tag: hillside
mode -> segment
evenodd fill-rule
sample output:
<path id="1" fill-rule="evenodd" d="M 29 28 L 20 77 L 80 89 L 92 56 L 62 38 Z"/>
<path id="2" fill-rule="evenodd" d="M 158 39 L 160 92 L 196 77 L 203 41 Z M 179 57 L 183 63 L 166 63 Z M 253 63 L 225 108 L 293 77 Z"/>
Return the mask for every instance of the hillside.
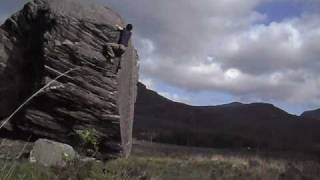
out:
<path id="1" fill-rule="evenodd" d="M 290 114 L 270 104 L 261 103 L 245 104 L 237 103 L 215 106 L 191 106 L 181 103 L 174 102 L 161 96 L 155 92 L 148 89 L 143 84 L 139 83 L 138 88 L 138 97 L 136 105 L 134 128 L 134 136 L 139 139 L 151 140 L 158 142 L 185 145 L 224 148 L 251 148 L 255 149 L 270 150 L 315 152 L 319 152 L 320 136 L 320 121 L 298 117 Z"/>
<path id="2" fill-rule="evenodd" d="M 316 120 L 320 120 L 320 109 L 316 109 L 316 110 L 307 111 L 301 114 L 301 117 L 306 118 L 314 119 Z"/>

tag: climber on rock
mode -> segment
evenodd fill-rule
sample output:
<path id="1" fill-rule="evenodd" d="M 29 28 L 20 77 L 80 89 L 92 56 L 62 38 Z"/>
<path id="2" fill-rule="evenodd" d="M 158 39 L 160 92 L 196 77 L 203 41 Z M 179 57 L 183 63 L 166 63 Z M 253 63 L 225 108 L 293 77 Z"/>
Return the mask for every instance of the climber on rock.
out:
<path id="1" fill-rule="evenodd" d="M 114 62 L 114 58 L 121 57 L 125 52 L 127 48 L 132 34 L 132 30 L 133 28 L 132 24 L 127 24 L 125 28 L 122 27 L 118 25 L 116 25 L 117 30 L 120 31 L 120 37 L 118 43 L 107 43 L 105 47 L 104 48 L 104 52 L 107 59 L 108 60 L 112 63 Z M 120 63 L 122 62 L 119 62 L 119 64 L 117 67 L 116 73 L 120 68 Z"/>

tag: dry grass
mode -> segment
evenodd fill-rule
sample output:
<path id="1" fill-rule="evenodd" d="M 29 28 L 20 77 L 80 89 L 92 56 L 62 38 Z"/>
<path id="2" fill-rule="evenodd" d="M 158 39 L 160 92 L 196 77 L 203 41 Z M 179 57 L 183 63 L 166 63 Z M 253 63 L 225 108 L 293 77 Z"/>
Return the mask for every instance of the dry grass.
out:
<path id="1" fill-rule="evenodd" d="M 99 162 L 88 163 L 84 164 L 79 162 L 62 169 L 56 168 L 46 168 L 35 164 L 31 164 L 25 161 L 18 161 L 12 162 L 4 161 L 0 161 L 0 180 L 4 180 L 3 174 L 11 171 L 10 179 L 14 180 L 19 179 L 33 180 L 54 179 L 58 179 L 83 180 L 81 179 L 112 180 L 221 180 L 276 180 L 281 179 L 300 180 L 304 179 L 309 180 L 316 180 L 320 179 L 320 166 L 319 162 L 311 160 L 285 159 L 259 156 L 258 154 L 254 154 L 232 153 L 225 151 L 204 149 L 162 145 L 148 144 L 144 146 L 134 146 L 133 152 L 132 156 L 127 159 L 117 159 L 105 163 Z M 10 170 L 7 168 L 12 167 L 14 163 L 14 169 Z"/>

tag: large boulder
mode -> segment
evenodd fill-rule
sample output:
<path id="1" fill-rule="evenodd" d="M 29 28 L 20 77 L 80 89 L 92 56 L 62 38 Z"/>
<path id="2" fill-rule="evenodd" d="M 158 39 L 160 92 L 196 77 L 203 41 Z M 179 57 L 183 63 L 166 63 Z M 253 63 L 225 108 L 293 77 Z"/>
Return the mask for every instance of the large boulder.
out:
<path id="1" fill-rule="evenodd" d="M 35 142 L 29 158 L 30 162 L 34 163 L 38 163 L 49 167 L 64 167 L 69 163 L 73 161 L 77 158 L 77 154 L 71 146 L 66 144 L 61 143 L 45 139 L 40 139 Z"/>
<path id="2" fill-rule="evenodd" d="M 39 94 L 26 105 L 10 120 L 6 126 L 10 132 L 5 132 L 6 136 L 11 135 L 20 138 L 32 136 L 33 139 L 44 137 L 66 143 L 70 143 L 75 132 L 82 129 L 93 128 L 97 131 L 101 140 L 99 150 L 118 155 L 121 151 L 126 156 L 130 153 L 131 147 L 133 117 L 136 94 L 136 87 L 138 76 L 137 54 L 131 43 L 121 60 L 121 68 L 118 74 L 114 71 L 116 64 L 107 61 L 103 55 L 104 45 L 109 42 L 117 42 L 119 32 L 115 29 L 115 24 L 124 25 L 124 21 L 117 13 L 106 7 L 76 0 L 35 0 L 26 4 L 23 9 L 8 19 L 0 27 L 0 122 L 5 119 L 21 104 L 44 85 L 63 73 L 72 70 L 65 76 L 59 79 L 49 88 Z"/>

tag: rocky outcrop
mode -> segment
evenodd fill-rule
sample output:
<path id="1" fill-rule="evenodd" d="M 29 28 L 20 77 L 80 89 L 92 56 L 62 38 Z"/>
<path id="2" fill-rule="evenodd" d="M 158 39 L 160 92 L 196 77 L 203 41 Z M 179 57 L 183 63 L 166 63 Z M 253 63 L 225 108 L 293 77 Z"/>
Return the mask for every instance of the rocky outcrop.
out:
<path id="1" fill-rule="evenodd" d="M 119 34 L 115 28 L 115 24 L 124 25 L 123 21 L 117 13 L 108 8 L 90 3 L 81 2 L 77 0 L 35 0 L 26 4 L 22 10 L 11 17 L 0 27 L 0 119 L 4 120 L 24 101 L 44 85 L 63 73 L 69 71 L 67 75 L 57 80 L 54 84 L 38 95 L 23 108 L 7 125 L 9 132 L 5 132 L 5 136 L 28 137 L 32 134 L 33 138 L 43 137 L 69 143 L 72 136 L 78 129 L 95 128 L 102 140 L 100 149 L 105 152 L 116 153 L 123 152 L 124 156 L 130 153 L 136 86 L 138 75 L 137 54 L 131 43 L 121 60 L 121 69 L 117 75 L 114 70 L 117 65 L 107 61 L 103 55 L 103 48 L 106 43 L 117 41 Z"/>
<path id="2" fill-rule="evenodd" d="M 77 158 L 77 154 L 71 146 L 66 144 L 60 143 L 53 141 L 45 139 L 40 139 L 35 142 L 32 150 L 30 153 L 29 161 L 33 163 L 38 163 L 45 166 L 50 167 L 63 167 L 67 166 L 67 164 L 72 162 L 73 161 Z"/>
<path id="3" fill-rule="evenodd" d="M 25 159 L 29 157 L 30 151 L 31 151 L 33 147 L 33 143 L 28 142 L 19 140 L 4 139 L 0 139 L 0 160 L 12 160 Z"/>

